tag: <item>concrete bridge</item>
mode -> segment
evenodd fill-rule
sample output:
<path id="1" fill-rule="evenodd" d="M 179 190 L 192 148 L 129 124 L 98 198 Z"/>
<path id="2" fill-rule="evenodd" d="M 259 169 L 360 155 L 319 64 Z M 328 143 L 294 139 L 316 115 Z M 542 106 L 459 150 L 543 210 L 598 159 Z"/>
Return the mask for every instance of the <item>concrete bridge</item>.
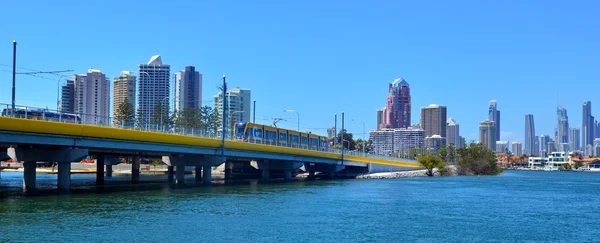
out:
<path id="1" fill-rule="evenodd" d="M 326 151 L 258 144 L 239 141 L 174 134 L 97 126 L 5 117 L 0 117 L 0 150 L 7 153 L 0 153 L 0 160 L 9 157 L 17 161 L 23 161 L 24 178 L 23 191 L 36 190 L 36 161 L 58 162 L 58 190 L 67 192 L 70 188 L 71 162 L 79 161 L 89 156 L 96 157 L 97 184 L 103 184 L 106 169 L 106 176 L 111 176 L 112 166 L 121 163 L 121 158 L 132 158 L 132 169 L 131 182 L 139 182 L 140 158 L 159 158 L 168 165 L 168 180 L 184 184 L 185 166 L 195 166 L 195 179 L 209 185 L 212 179 L 212 170 L 225 163 L 226 177 L 243 168 L 253 168 L 261 171 L 262 178 L 269 179 L 273 173 L 282 174 L 285 180 L 291 180 L 295 170 L 302 169 L 314 177 L 317 173 L 322 176 L 334 177 L 336 173 L 345 172 L 367 173 L 372 172 L 407 170 L 420 168 L 418 161 L 353 153 L 342 154 L 332 150 Z"/>

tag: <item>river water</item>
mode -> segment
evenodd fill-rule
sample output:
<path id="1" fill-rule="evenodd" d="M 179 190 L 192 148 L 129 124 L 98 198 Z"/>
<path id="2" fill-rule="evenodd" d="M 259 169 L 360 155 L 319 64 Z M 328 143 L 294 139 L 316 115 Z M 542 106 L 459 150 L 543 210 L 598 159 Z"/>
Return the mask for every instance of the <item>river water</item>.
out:
<path id="1" fill-rule="evenodd" d="M 84 187 L 73 194 L 62 196 L 52 194 L 30 197 L 7 193 L 0 201 L 0 242 L 46 242 L 50 241 L 93 242 L 330 242 L 431 242 L 450 241 L 455 242 L 492 241 L 508 242 L 523 241 L 561 241 L 565 242 L 600 241 L 600 173 L 508 171 L 499 176 L 414 178 L 369 180 L 296 181 L 290 183 L 276 182 L 246 181 L 231 185 L 195 186 L 180 187 L 161 184 L 123 185 L 109 185 L 101 189 Z M 18 183 L 18 173 L 2 173 L 0 187 Z M 80 175 L 74 181 L 85 179 L 86 175 Z"/>

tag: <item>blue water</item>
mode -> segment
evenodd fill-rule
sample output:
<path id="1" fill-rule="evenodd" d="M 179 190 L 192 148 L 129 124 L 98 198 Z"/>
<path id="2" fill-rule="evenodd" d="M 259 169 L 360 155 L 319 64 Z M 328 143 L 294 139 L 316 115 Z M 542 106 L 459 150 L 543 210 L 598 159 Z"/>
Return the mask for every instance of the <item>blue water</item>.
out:
<path id="1" fill-rule="evenodd" d="M 209 187 L 181 187 L 163 185 L 107 186 L 101 191 L 91 189 L 86 193 L 77 193 L 66 196 L 49 195 L 33 197 L 11 196 L 0 201 L 0 241 L 142 242 L 389 242 L 442 241 L 463 242 L 486 241 L 512 242 L 533 241 L 560 241 L 565 242 L 600 241 L 600 231 L 596 230 L 600 222 L 600 173 L 551 172 L 506 171 L 502 176 L 413 178 L 386 180 L 346 180 L 269 183 L 250 181 L 235 185 L 216 185 Z M 3 172 L 0 186 L 10 183 L 11 175 Z"/>

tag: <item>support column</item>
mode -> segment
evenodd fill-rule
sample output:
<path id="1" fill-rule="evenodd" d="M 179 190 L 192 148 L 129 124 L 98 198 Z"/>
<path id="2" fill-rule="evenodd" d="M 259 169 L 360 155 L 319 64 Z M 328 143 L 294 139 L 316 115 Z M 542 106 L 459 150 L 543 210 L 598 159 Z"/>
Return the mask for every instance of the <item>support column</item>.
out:
<path id="1" fill-rule="evenodd" d="M 265 180 L 269 180 L 270 178 L 270 170 L 267 168 L 263 168 L 262 171 L 262 179 Z"/>
<path id="2" fill-rule="evenodd" d="M 36 162 L 34 161 L 27 161 L 23 163 L 24 173 L 23 186 L 23 190 L 24 192 L 28 192 L 35 191 L 36 187 Z"/>
<path id="3" fill-rule="evenodd" d="M 198 182 L 202 181 L 202 167 L 200 166 L 196 166 L 195 169 L 195 181 Z"/>
<path id="4" fill-rule="evenodd" d="M 70 190 L 71 184 L 71 177 L 70 179 L 71 173 L 71 162 L 64 162 L 62 163 L 58 163 L 58 191 L 61 192 L 67 192 Z"/>
<path id="5" fill-rule="evenodd" d="M 174 166 L 170 165 L 169 167 L 168 165 L 167 175 L 167 179 L 169 183 L 172 183 L 173 182 L 174 172 Z"/>
<path id="6" fill-rule="evenodd" d="M 101 154 L 97 156 L 96 161 L 96 184 L 99 185 L 103 185 L 104 183 L 104 175 L 105 159 L 105 155 L 103 154 Z"/>
<path id="7" fill-rule="evenodd" d="M 106 177 L 110 178 L 111 176 L 112 178 L 112 165 L 105 165 L 106 167 Z"/>
<path id="8" fill-rule="evenodd" d="M 177 165 L 176 170 L 176 184 L 182 184 L 184 183 L 185 173 L 185 165 Z"/>
<path id="9" fill-rule="evenodd" d="M 210 185 L 212 181 L 212 167 L 210 166 L 204 166 L 203 169 L 203 183 L 206 185 Z"/>
<path id="10" fill-rule="evenodd" d="M 131 176 L 132 183 L 136 183 L 139 182 L 140 174 L 140 156 L 138 155 L 133 156 L 132 167 L 131 173 L 132 171 L 132 178 Z"/>
<path id="11" fill-rule="evenodd" d="M 285 170 L 284 173 L 284 180 L 287 181 L 291 181 L 292 179 L 292 171 L 290 170 Z"/>

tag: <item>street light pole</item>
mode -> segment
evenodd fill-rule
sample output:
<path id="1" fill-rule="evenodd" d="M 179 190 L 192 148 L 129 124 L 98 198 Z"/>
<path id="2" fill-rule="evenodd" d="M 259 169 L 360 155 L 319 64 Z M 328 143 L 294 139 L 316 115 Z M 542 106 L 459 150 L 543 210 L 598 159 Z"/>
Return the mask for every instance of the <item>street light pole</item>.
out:
<path id="1" fill-rule="evenodd" d="M 256 99 L 254 99 L 253 104 L 253 123 L 255 123 L 256 115 L 255 117 L 256 113 Z"/>
<path id="2" fill-rule="evenodd" d="M 163 111 L 164 101 L 168 99 L 170 97 L 164 97 L 160 104 L 160 119 L 161 131 L 163 131 L 164 132 L 163 117 L 164 116 Z"/>
<path id="3" fill-rule="evenodd" d="M 222 140 L 221 153 L 221 157 L 224 157 L 225 136 L 226 130 L 226 123 L 225 125 L 227 118 L 227 96 L 226 94 L 227 92 L 226 75 L 223 75 L 222 79 L 223 79 L 222 93 L 223 97 L 223 101 L 222 108 L 223 106 L 222 123 Z"/>
<path id="4" fill-rule="evenodd" d="M 343 143 L 345 131 L 344 130 L 344 113 L 342 110 L 342 124 L 341 137 L 342 141 L 340 142 L 342 142 L 341 151 L 341 158 L 342 166 L 344 163 L 344 148 Z"/>
<path id="5" fill-rule="evenodd" d="M 362 138 L 363 136 L 363 142 L 364 144 L 360 147 L 362 147 L 362 151 L 364 154 L 365 150 L 366 143 L 365 136 L 366 136 L 365 129 L 365 122 L 361 120 L 361 121 L 363 125 L 363 129 L 362 132 L 363 130 L 362 136 L 363 134 Z M 355 121 L 354 119 L 351 121 Z"/>
<path id="6" fill-rule="evenodd" d="M 294 110 L 284 110 L 284 112 L 294 112 L 298 115 L 297 116 L 298 130 L 296 131 L 300 132 L 300 125 L 299 118 L 300 116 L 298 111 Z"/>
<path id="7" fill-rule="evenodd" d="M 15 89 L 16 71 L 16 57 L 17 43 L 15 39 L 13 42 L 13 60 L 12 79 L 12 113 L 13 117 L 15 113 Z"/>

